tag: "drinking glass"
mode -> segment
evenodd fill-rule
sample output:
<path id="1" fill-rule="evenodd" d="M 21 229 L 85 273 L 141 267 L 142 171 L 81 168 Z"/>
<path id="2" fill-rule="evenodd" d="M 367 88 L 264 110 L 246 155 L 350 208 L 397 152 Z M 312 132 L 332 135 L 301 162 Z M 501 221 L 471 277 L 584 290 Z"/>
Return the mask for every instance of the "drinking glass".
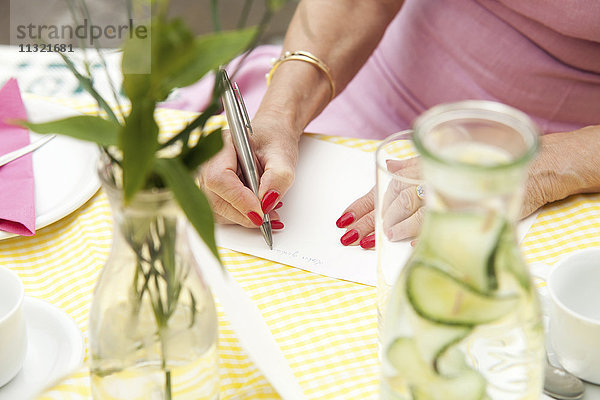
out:
<path id="1" fill-rule="evenodd" d="M 376 223 L 377 279 L 377 312 L 379 333 L 382 333 L 382 326 L 384 310 L 389 291 L 396 280 L 411 251 L 411 239 L 395 241 L 390 237 L 389 232 L 398 218 L 398 214 L 386 213 L 396 198 L 405 203 L 412 203 L 414 207 L 423 205 L 422 200 L 417 197 L 417 186 L 423 187 L 424 182 L 421 178 L 420 164 L 412 142 L 412 130 L 404 130 L 388 137 L 379 145 L 376 151 L 376 196 L 375 201 Z M 405 209 L 407 213 L 413 211 Z"/>

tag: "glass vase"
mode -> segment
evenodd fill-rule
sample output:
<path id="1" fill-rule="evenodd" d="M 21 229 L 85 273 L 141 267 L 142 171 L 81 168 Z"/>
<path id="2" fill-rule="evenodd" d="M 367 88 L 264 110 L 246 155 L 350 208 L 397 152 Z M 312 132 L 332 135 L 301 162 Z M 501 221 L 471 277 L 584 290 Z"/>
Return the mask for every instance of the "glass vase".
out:
<path id="1" fill-rule="evenodd" d="M 538 299 L 515 235 L 515 223 L 519 215 L 527 166 L 537 150 L 537 129 L 525 114 L 502 104 L 484 101 L 467 101 L 434 107 L 416 120 L 413 126 L 413 142 L 420 155 L 425 188 L 426 209 L 420 233 L 416 245 L 391 289 L 383 318 L 381 338 L 382 342 L 381 399 L 471 400 L 486 399 L 539 399 L 543 380 L 543 329 Z M 380 222 L 386 222 L 385 211 Z"/>
<path id="2" fill-rule="evenodd" d="M 125 206 L 123 202 L 122 192 L 115 183 L 114 168 L 107 162 L 99 167 L 100 179 L 110 201 L 114 220 L 113 243 L 109 257 L 103 268 L 93 295 L 90 317 L 91 384 L 93 399 L 144 399 L 211 400 L 218 399 L 217 320 L 212 294 L 204 283 L 188 245 L 185 233 L 186 219 L 169 190 L 141 191 Z"/>

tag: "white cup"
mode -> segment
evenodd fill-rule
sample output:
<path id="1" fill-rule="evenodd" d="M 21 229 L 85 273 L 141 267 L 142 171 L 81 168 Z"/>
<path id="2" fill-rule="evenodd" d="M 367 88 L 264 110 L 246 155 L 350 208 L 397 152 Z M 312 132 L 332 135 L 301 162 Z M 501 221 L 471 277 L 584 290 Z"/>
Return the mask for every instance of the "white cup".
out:
<path id="1" fill-rule="evenodd" d="M 548 277 L 547 285 L 551 300 L 549 308 L 550 322 L 550 340 L 555 353 L 562 366 L 568 371 L 584 380 L 600 385 L 600 248 L 589 248 L 571 253 L 556 264 Z"/>
<path id="2" fill-rule="evenodd" d="M 16 273 L 4 267 L 0 267 L 0 387 L 4 385 L 17 375 L 23 364 L 27 349 L 27 342 L 25 321 L 23 315 L 23 308 L 24 288 L 22 283 Z"/>

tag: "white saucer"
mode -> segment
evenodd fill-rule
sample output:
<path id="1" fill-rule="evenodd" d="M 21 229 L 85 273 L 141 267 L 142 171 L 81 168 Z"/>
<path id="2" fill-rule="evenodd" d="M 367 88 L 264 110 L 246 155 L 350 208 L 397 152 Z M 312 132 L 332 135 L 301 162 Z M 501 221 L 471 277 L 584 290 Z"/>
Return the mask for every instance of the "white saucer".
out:
<path id="1" fill-rule="evenodd" d="M 31 399 L 57 380 L 74 371 L 82 364 L 84 353 L 84 341 L 78 326 L 65 312 L 53 305 L 42 300 L 25 296 L 23 304 L 23 310 L 27 328 L 28 342 L 27 354 L 21 371 L 7 384 L 0 388 L 0 400 L 26 400 Z"/>
<path id="2" fill-rule="evenodd" d="M 552 347 L 550 337 L 552 333 L 549 328 L 549 311 L 550 303 L 547 285 L 543 285 L 537 289 L 542 310 L 544 328 L 546 337 L 545 341 L 546 353 L 551 364 L 557 366 L 561 367 L 560 363 Z M 540 280 L 545 282 L 551 269 L 551 266 L 541 263 L 534 263 L 530 265 L 530 271 L 536 281 Z M 585 389 L 585 393 L 582 400 L 600 400 L 600 385 L 597 385 L 584 381 Z M 552 400 L 552 398 L 542 393 L 541 400 Z"/>
<path id="3" fill-rule="evenodd" d="M 546 328 L 546 334 L 548 337 L 546 340 L 546 349 L 548 357 L 552 365 L 562 367 L 552 347 L 550 338 L 551 334 L 548 328 L 548 317 L 544 315 L 544 320 Z M 583 380 L 585 387 L 585 393 L 582 400 L 600 400 L 600 386 Z M 543 395 L 542 400 L 552 400 L 550 396 Z"/>

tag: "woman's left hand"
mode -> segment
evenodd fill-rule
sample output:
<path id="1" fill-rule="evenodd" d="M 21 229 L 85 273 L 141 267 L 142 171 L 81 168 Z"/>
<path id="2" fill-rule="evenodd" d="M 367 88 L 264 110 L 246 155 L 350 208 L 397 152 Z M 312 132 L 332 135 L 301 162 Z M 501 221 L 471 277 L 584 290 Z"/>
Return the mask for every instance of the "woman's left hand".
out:
<path id="1" fill-rule="evenodd" d="M 412 182 L 406 183 L 398 179 L 393 179 L 383 195 L 382 206 L 383 227 L 389 239 L 395 241 L 417 236 L 422 221 L 424 201 L 417 195 L 417 185 L 413 182 L 420 177 L 419 157 L 404 160 L 388 162 L 387 166 L 389 171 L 394 174 L 410 178 Z M 366 249 L 375 247 L 375 217 L 374 204 L 376 187 L 373 187 L 368 193 L 355 201 L 344 211 L 335 224 L 340 228 L 347 228 L 340 240 L 344 246 L 359 244 Z"/>
<path id="2" fill-rule="evenodd" d="M 545 204 L 563 199 L 571 195 L 581 193 L 600 193 L 600 149 L 600 125 L 586 127 L 572 132 L 548 134 L 542 137 L 538 156 L 530 166 L 525 184 L 525 191 L 520 218 L 526 217 Z M 385 234 L 393 241 L 414 237 L 418 234 L 423 217 L 424 203 L 416 193 L 416 185 L 391 184 L 384 194 L 382 215 Z M 351 204 L 342 214 L 336 223 L 339 228 L 347 228 L 340 241 L 346 246 L 359 244 L 364 248 L 371 248 L 375 246 L 374 230 L 375 226 L 375 186 L 371 191 Z M 414 177 L 418 167 L 418 157 L 405 160 L 389 162 L 388 169 L 393 173 Z"/>

